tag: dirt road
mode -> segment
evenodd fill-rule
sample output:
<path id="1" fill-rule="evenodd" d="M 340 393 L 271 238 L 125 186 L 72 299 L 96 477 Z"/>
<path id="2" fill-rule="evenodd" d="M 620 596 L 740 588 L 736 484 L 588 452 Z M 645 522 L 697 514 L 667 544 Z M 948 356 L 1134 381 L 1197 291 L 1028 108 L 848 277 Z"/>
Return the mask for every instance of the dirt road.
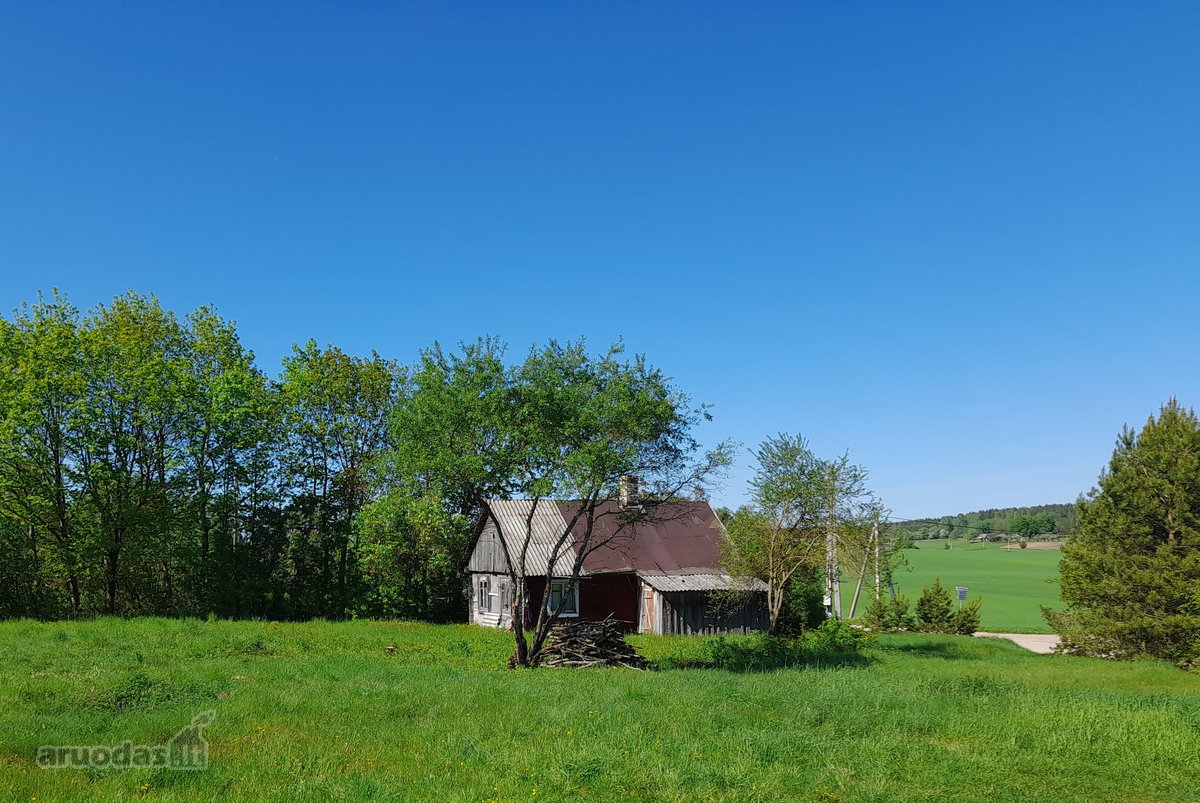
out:
<path id="1" fill-rule="evenodd" d="M 1052 653 L 1061 640 L 1060 636 L 1053 634 L 1024 634 L 981 632 L 975 632 L 975 636 L 1007 639 L 1012 641 L 1019 646 L 1036 653 L 1046 654 Z"/>

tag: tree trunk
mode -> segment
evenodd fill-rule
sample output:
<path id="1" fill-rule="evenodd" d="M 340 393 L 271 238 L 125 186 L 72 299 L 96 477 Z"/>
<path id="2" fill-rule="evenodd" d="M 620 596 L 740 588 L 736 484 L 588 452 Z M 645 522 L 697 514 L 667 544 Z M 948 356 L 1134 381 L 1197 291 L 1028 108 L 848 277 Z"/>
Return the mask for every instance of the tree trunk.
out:
<path id="1" fill-rule="evenodd" d="M 106 611 L 111 615 L 116 615 L 117 584 L 119 561 L 119 547 L 107 549 L 105 556 L 106 584 Z"/>
<path id="2" fill-rule="evenodd" d="M 869 565 L 870 553 L 870 544 L 864 551 L 863 562 L 857 577 L 851 606 L 849 614 L 849 618 L 853 619 L 855 615 L 865 575 Z"/>
<path id="3" fill-rule="evenodd" d="M 530 667 L 529 651 L 525 633 L 525 611 L 527 607 L 527 590 L 524 578 L 511 573 L 510 578 L 514 585 L 513 595 L 511 603 L 512 620 L 515 642 L 515 650 L 514 659 L 517 666 Z"/>
<path id="4" fill-rule="evenodd" d="M 879 527 L 878 520 L 873 523 L 872 537 L 874 557 L 875 591 L 874 598 L 877 600 L 881 598 L 880 550 Z"/>
<path id="5" fill-rule="evenodd" d="M 69 575 L 68 580 L 74 615 L 79 616 L 81 605 L 81 596 L 80 583 L 76 572 L 72 571 Z"/>

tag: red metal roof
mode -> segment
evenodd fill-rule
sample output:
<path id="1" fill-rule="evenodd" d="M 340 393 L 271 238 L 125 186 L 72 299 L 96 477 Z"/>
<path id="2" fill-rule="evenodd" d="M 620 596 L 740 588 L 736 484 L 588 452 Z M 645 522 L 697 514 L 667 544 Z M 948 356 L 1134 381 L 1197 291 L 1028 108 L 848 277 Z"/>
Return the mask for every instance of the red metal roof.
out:
<path id="1" fill-rule="evenodd" d="M 641 509 L 623 510 L 618 502 L 603 502 L 597 509 L 590 544 L 597 547 L 584 557 L 583 567 L 584 574 L 625 571 L 667 573 L 708 573 L 720 565 L 720 541 L 726 533 L 708 502 L 681 501 L 647 505 Z M 576 549 L 580 549 L 588 528 L 583 515 L 572 529 Z M 580 508 L 580 502 L 558 502 L 559 507 L 566 522 L 570 522 Z"/>

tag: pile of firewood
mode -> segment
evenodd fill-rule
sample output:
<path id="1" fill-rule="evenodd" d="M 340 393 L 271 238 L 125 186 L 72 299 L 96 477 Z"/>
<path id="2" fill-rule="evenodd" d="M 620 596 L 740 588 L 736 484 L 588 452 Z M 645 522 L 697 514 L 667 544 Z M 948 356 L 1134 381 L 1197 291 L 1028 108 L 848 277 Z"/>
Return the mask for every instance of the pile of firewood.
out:
<path id="1" fill-rule="evenodd" d="M 624 640 L 622 622 L 609 618 L 601 621 L 581 621 L 560 622 L 555 624 L 543 653 L 542 665 L 556 667 L 623 666 L 638 669 L 650 669 L 650 664 L 643 658 Z"/>

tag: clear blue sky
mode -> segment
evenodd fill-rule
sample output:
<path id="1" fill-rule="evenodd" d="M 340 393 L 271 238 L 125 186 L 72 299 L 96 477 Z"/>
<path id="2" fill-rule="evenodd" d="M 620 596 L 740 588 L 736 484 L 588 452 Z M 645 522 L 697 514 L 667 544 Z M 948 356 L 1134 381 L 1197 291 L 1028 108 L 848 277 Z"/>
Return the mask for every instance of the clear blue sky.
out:
<path id="1" fill-rule="evenodd" d="M 584 336 L 598 349 L 619 336 L 715 413 L 704 441 L 733 437 L 749 447 L 776 431 L 802 432 L 823 456 L 848 449 L 898 516 L 916 517 L 998 506 L 1069 501 L 1093 484 L 1123 423 L 1139 423 L 1171 395 L 1200 404 L 1200 6 L 1195 3 L 531 3 L 27 3 L 0 6 L 0 303 L 6 310 L 55 285 L 83 309 L 132 287 L 181 312 L 210 301 L 232 320 L 271 375 L 293 341 L 316 340 L 409 362 L 423 345 L 500 333 L 519 355 L 533 341 Z M 717 501 L 742 500 L 751 461 L 745 454 Z"/>

